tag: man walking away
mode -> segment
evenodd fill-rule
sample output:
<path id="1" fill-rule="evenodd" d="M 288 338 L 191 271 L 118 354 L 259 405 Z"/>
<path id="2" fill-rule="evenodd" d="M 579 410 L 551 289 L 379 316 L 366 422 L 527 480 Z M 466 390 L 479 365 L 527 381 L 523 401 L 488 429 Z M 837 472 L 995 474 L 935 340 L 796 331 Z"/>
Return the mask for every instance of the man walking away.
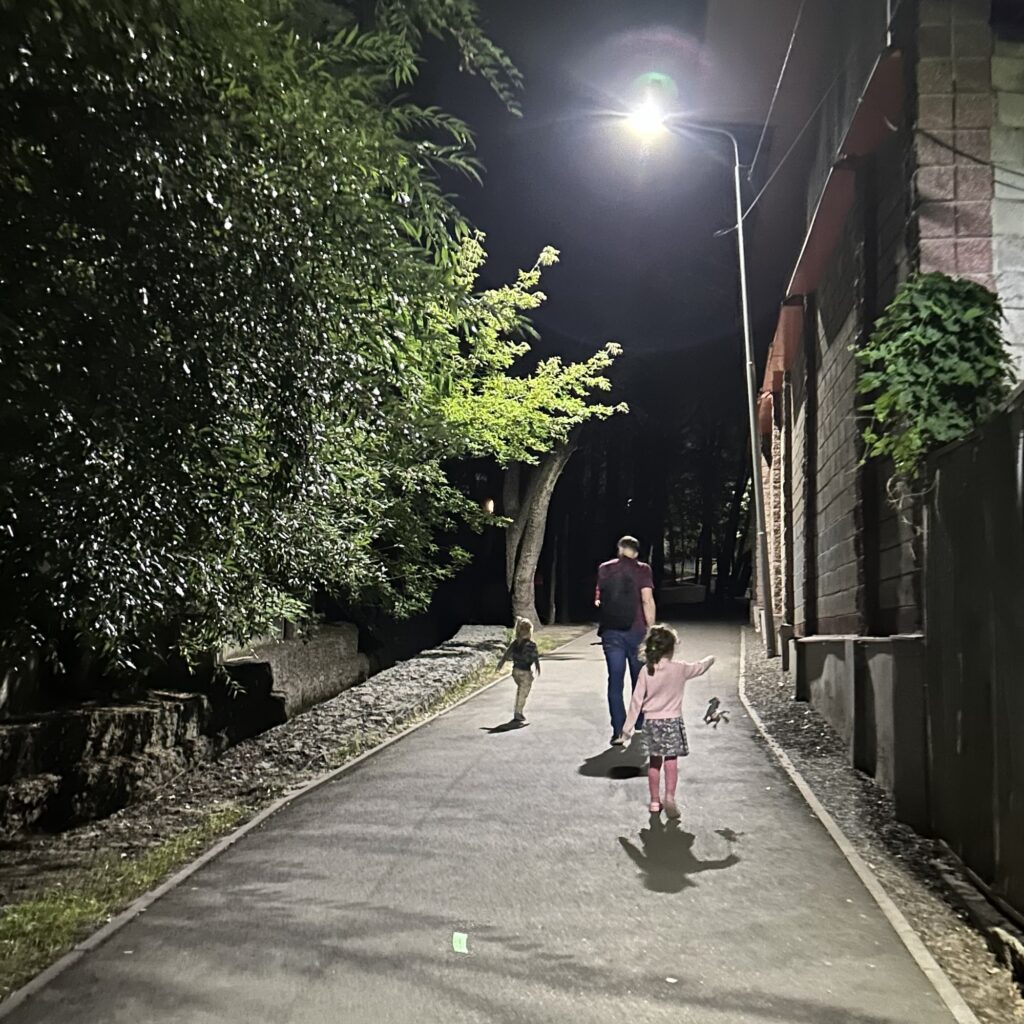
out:
<path id="1" fill-rule="evenodd" d="M 633 536 L 623 536 L 618 543 L 618 557 L 599 565 L 595 604 L 601 610 L 599 631 L 608 671 L 608 700 L 612 732 L 611 745 L 623 746 L 622 733 L 626 717 L 623 692 L 626 666 L 629 666 L 632 688 L 636 687 L 641 665 L 639 650 L 647 630 L 656 621 L 652 567 L 639 560 L 639 543 Z"/>

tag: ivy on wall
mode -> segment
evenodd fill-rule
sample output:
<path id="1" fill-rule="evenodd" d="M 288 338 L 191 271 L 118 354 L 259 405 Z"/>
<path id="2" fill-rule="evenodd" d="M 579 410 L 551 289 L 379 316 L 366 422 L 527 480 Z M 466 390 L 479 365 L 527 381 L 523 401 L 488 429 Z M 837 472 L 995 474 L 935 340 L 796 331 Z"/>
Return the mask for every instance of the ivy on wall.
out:
<path id="1" fill-rule="evenodd" d="M 993 413 L 1008 393 L 1012 381 L 1011 358 L 1001 333 L 1002 309 L 998 296 L 979 283 L 938 273 L 917 274 L 904 283 L 876 325 L 868 343 L 854 353 L 862 369 L 857 386 L 860 393 L 868 397 L 860 409 L 868 418 L 862 430 L 866 458 L 891 457 L 895 468 L 891 491 L 918 491 L 926 481 L 926 456 L 933 450 L 964 437 Z"/>

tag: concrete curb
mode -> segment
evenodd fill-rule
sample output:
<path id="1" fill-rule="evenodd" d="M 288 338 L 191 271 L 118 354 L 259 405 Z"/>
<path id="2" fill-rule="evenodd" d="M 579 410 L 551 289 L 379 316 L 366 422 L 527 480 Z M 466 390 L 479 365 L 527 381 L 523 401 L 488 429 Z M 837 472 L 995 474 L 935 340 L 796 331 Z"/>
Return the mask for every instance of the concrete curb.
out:
<path id="1" fill-rule="evenodd" d="M 974 1013 L 929 951 L 922 940 L 892 900 L 873 871 L 857 852 L 848 838 L 818 799 L 786 753 L 770 734 L 757 712 L 747 699 L 745 687 L 746 631 L 740 630 L 740 662 L 738 678 L 738 691 L 741 702 L 773 754 L 835 843 L 872 897 L 910 954 L 929 981 L 958 1024 L 980 1024 Z"/>
<path id="2" fill-rule="evenodd" d="M 320 774 L 307 783 L 276 800 L 152 890 L 144 894 L 100 928 L 76 945 L 59 959 L 12 993 L 0 1005 L 0 1020 L 6 1019 L 17 1009 L 92 950 L 98 947 L 160 899 L 289 804 L 354 769 L 383 750 L 511 677 L 509 672 L 474 690 L 452 704 L 443 707 L 339 767 Z M 546 654 L 558 653 L 586 634 L 582 633 Z"/>

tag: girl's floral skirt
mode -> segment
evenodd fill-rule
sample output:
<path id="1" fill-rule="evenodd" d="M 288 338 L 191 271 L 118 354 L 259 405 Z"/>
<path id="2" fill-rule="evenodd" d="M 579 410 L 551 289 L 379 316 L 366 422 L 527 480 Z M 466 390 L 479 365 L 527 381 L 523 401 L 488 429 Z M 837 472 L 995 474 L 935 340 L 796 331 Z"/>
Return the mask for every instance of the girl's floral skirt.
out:
<path id="1" fill-rule="evenodd" d="M 685 726 L 681 717 L 666 719 L 645 719 L 642 734 L 645 754 L 649 757 L 672 757 L 687 756 L 689 752 Z"/>

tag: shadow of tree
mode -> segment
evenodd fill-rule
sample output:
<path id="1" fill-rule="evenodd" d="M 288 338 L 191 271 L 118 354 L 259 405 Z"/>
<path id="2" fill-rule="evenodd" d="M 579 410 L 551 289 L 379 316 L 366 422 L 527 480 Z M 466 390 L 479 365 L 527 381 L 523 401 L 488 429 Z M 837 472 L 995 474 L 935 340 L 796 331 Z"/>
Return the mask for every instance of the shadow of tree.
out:
<path id="1" fill-rule="evenodd" d="M 414 986 L 426 1004 L 458 1009 L 464 1020 L 486 1020 L 492 1024 L 519 1024 L 525 1019 L 548 1020 L 542 1000 L 586 993 L 592 1002 L 587 1019 L 613 1020 L 610 1001 L 617 1004 L 637 978 L 621 966 L 594 960 L 581 951 L 555 948 L 535 936 L 518 934 L 484 922 L 474 922 L 471 935 L 472 956 L 445 961 L 441 939 L 452 934 L 451 917 L 371 902 L 326 899 L 313 916 L 285 893 L 250 885 L 230 885 L 221 891 L 218 906 L 223 912 L 205 921 L 203 950 L 216 972 L 197 977 L 184 969 L 160 972 L 141 971 L 142 964 L 93 951 L 85 964 L 72 968 L 23 1007 L 18 1020 L 25 1024 L 80 1024 L 84 1022 L 144 1020 L 154 1024 L 213 1019 L 229 1024 L 274 1019 L 303 1020 L 299 992 L 322 990 L 337 969 L 388 985 L 399 975 L 404 989 Z M 899 1024 L 897 1016 L 849 1010 L 818 997 L 741 987 L 706 988 L 703 981 L 681 977 L 678 984 L 666 986 L 657 974 L 644 979 L 643 1000 L 652 1013 L 656 1007 L 686 1019 L 731 1019 L 789 1024 Z M 196 958 L 195 907 L 172 898 L 160 912 L 161 956 L 182 968 Z M 253 960 L 269 954 L 277 975 L 301 980 L 299 987 L 253 983 Z M 524 1019 L 521 1005 L 508 998 L 508 983 L 530 987 L 535 1015 Z M 112 987 L 117 989 L 126 1011 L 110 1015 Z M 261 926 L 250 929 L 253 899 L 260 899 Z M 356 1006 L 341 1001 L 339 1019 L 355 1019 Z M 717 862 L 695 862 L 702 871 Z M 388 935 L 388 947 L 380 947 L 381 935 Z"/>

